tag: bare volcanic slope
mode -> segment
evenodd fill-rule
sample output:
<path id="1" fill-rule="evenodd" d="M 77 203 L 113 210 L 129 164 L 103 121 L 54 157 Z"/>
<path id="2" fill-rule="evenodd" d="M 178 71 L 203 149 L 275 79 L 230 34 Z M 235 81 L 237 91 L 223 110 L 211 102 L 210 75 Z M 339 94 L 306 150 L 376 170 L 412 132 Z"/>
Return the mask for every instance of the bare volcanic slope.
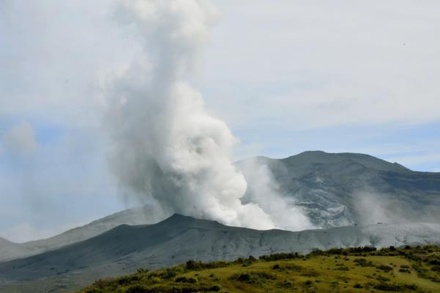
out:
<path id="1" fill-rule="evenodd" d="M 3 259 L 13 259 L 18 258 L 24 255 L 31 253 L 27 248 L 17 243 L 12 242 L 6 239 L 0 237 L 0 261 Z"/>
<path id="2" fill-rule="evenodd" d="M 312 223 L 319 227 L 332 227 L 376 224 L 374 223 L 440 222 L 440 173 L 414 172 L 396 163 L 391 163 L 368 155 L 347 153 L 331 154 L 319 151 L 311 151 L 279 160 L 260 157 L 236 163 L 238 168 L 248 177 L 249 187 L 259 182 L 253 182 L 248 173 L 249 169 L 243 167 L 251 160 L 269 168 L 278 187 L 276 191 L 285 198 L 287 204 L 293 204 L 302 208 Z M 4 240 L 0 241 L 0 262 L 38 254 L 91 238 L 122 224 L 135 225 L 156 223 L 167 216 L 160 215 L 153 207 L 147 207 L 123 211 L 92 222 L 84 226 L 73 229 L 51 238 L 19 244 Z M 253 197 L 248 193 L 244 200 L 248 200 Z"/>
<path id="3" fill-rule="evenodd" d="M 359 224 L 364 225 L 373 224 L 379 222 L 393 223 L 410 222 L 440 222 L 440 173 L 412 171 L 397 163 L 391 163 L 366 154 L 344 153 L 327 153 L 320 151 L 309 151 L 283 159 L 272 159 L 264 157 L 259 157 L 238 162 L 237 165 L 249 180 L 249 185 L 253 185 L 251 173 L 254 169 L 245 167 L 254 162 L 261 166 L 266 166 L 271 172 L 278 187 L 277 191 L 291 203 L 302 208 L 313 224 L 319 227 L 334 227 Z M 253 195 L 249 194 L 245 197 L 250 200 Z"/>
<path id="4" fill-rule="evenodd" d="M 159 215 L 154 209 L 149 206 L 145 206 L 141 208 L 130 209 L 119 212 L 94 221 L 86 225 L 69 230 L 63 233 L 50 238 L 22 243 L 13 243 L 0 237 L 0 262 L 34 255 L 59 248 L 71 244 L 91 238 L 123 224 L 134 225 L 149 224 L 156 223 L 163 220 L 163 215 Z"/>
<path id="5" fill-rule="evenodd" d="M 41 280 L 69 284 L 62 286 L 79 286 L 98 278 L 123 274 L 134 271 L 138 268 L 157 268 L 185 262 L 190 259 L 206 261 L 219 260 L 232 260 L 240 257 L 257 256 L 279 252 L 308 252 L 315 248 L 320 249 L 373 245 L 379 246 L 433 243 L 440 243 L 440 224 L 374 225 L 363 227 L 356 226 L 296 232 L 276 230 L 262 231 L 225 226 L 213 221 L 201 220 L 179 215 L 175 215 L 160 223 L 152 225 L 133 226 L 123 225 L 90 239 L 52 251 L 22 259 L 0 263 L 0 291 L 7 292 L 8 288 L 14 284 Z M 78 280 L 73 285 L 72 279 Z"/>

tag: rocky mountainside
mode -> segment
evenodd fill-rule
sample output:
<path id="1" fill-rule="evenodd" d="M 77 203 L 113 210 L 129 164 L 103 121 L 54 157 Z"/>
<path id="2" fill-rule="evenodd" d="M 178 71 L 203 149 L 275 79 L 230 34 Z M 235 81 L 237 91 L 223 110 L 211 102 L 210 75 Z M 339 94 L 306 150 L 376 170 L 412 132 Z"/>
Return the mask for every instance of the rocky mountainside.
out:
<path id="1" fill-rule="evenodd" d="M 319 151 L 311 151 L 279 160 L 261 157 L 238 162 L 237 166 L 248 179 L 249 186 L 257 186 L 258 182 L 248 173 L 255 168 L 245 168 L 249 162 L 267 168 L 271 173 L 276 186 L 276 192 L 286 199 L 286 204 L 294 205 L 301 208 L 315 226 L 324 228 L 382 223 L 440 222 L 440 173 L 414 172 L 396 163 L 391 163 L 368 155 L 347 153 L 331 154 Z M 168 215 L 160 215 L 151 205 L 143 208 L 123 211 L 95 221 L 87 225 L 73 229 L 51 238 L 19 244 L 0 239 L 0 261 L 9 260 L 38 254 L 91 238 L 122 224 L 136 225 L 157 223 Z M 248 193 L 244 199 L 253 197 Z"/>
<path id="2" fill-rule="evenodd" d="M 123 274 L 134 271 L 139 268 L 157 268 L 185 262 L 190 259 L 206 261 L 219 260 L 232 260 L 240 257 L 257 256 L 281 252 L 308 252 L 314 249 L 328 249 L 334 247 L 348 247 L 373 245 L 379 247 L 392 245 L 397 246 L 409 244 L 440 243 L 440 224 L 379 224 L 362 227 L 356 226 L 296 232 L 277 230 L 261 231 L 242 228 L 225 226 L 213 221 L 201 220 L 179 215 L 175 215 L 158 224 L 135 226 L 122 225 L 93 238 L 38 255 L 26 258 L 0 263 L 0 291 L 8 292 L 12 290 L 10 286 L 32 285 L 34 289 L 42 288 L 42 293 L 57 284 L 60 288 L 82 286 L 86 283 L 102 277 Z"/>
<path id="3" fill-rule="evenodd" d="M 302 208 L 313 224 L 319 227 L 334 227 L 350 225 L 365 225 L 380 222 L 392 223 L 413 222 L 439 222 L 440 216 L 440 173 L 418 172 L 412 171 L 396 163 L 392 163 L 367 155 L 362 154 L 344 153 L 332 154 L 319 151 L 309 151 L 280 160 L 263 157 L 242 161 L 237 164 L 247 178 L 250 186 L 258 183 L 252 181 L 252 168 L 245 168 L 250 163 L 260 166 L 266 166 L 270 171 L 277 186 L 277 192 L 283 196 L 291 204 Z M 247 198 L 253 198 L 248 194 Z"/>

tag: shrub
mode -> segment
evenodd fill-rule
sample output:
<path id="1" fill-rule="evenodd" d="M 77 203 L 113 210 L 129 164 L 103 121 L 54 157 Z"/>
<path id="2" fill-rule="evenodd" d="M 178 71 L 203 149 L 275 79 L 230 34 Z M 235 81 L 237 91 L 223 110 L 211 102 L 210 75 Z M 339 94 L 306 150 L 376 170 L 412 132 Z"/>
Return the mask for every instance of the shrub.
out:
<path id="1" fill-rule="evenodd" d="M 247 273 L 242 273 L 244 274 L 239 274 L 236 279 L 241 282 L 250 283 L 254 283 L 254 280 L 251 275 Z"/>
<path id="2" fill-rule="evenodd" d="M 196 270 L 201 268 L 201 263 L 200 261 L 188 260 L 186 263 L 186 269 L 191 270 Z"/>
<path id="3" fill-rule="evenodd" d="M 259 257 L 260 260 L 267 261 L 275 261 L 282 260 L 299 258 L 299 254 L 296 252 L 294 253 L 279 253 L 268 255 L 264 255 Z"/>
<path id="4" fill-rule="evenodd" d="M 209 288 L 209 291 L 218 292 L 222 290 L 222 287 L 220 285 L 216 284 Z"/>
<path id="5" fill-rule="evenodd" d="M 174 278 L 177 274 L 177 272 L 173 269 L 167 268 L 164 272 L 160 274 L 160 277 L 164 279 L 170 279 Z"/>
<path id="6" fill-rule="evenodd" d="M 402 291 L 402 287 L 396 284 L 384 283 L 380 283 L 376 285 L 375 284 L 374 289 L 378 290 L 389 291 L 393 291 L 398 292 Z"/>
<path id="7" fill-rule="evenodd" d="M 414 284 L 401 284 L 393 283 L 395 284 L 385 283 L 380 283 L 376 285 L 375 284 L 374 289 L 386 291 L 402 292 L 403 291 L 416 291 L 418 288 L 418 286 Z"/>
<path id="8" fill-rule="evenodd" d="M 290 271 L 299 272 L 303 270 L 303 267 L 295 264 L 285 264 L 279 265 L 281 264 L 274 264 L 272 268 L 273 270 L 286 271 L 284 272 Z"/>
<path id="9" fill-rule="evenodd" d="M 438 259 L 432 259 L 427 262 L 431 265 L 440 265 L 440 260 Z"/>
<path id="10" fill-rule="evenodd" d="M 197 279 L 190 277 L 189 278 L 185 277 L 179 277 L 175 279 L 175 282 L 180 283 L 178 282 L 183 283 L 189 283 L 193 284 L 197 283 Z"/>
<path id="11" fill-rule="evenodd" d="M 137 284 L 135 285 L 133 285 L 127 288 L 125 292 L 128 293 L 147 293 L 150 291 L 148 290 L 142 286 Z"/>
<path id="12" fill-rule="evenodd" d="M 356 258 L 358 259 L 354 259 L 354 263 L 359 266 L 364 267 L 374 267 L 374 264 L 370 261 L 365 260 L 367 259 L 361 258 Z"/>
<path id="13" fill-rule="evenodd" d="M 431 267 L 431 271 L 438 272 L 440 272 L 440 265 L 435 265 Z"/>
<path id="14" fill-rule="evenodd" d="M 142 268 L 138 268 L 137 271 L 137 273 L 148 273 L 149 270 L 147 269 Z"/>
<path id="15" fill-rule="evenodd" d="M 394 269 L 390 266 L 384 265 L 380 265 L 375 268 L 382 270 L 386 272 L 392 271 Z"/>
<path id="16" fill-rule="evenodd" d="M 268 280 L 274 280 L 277 278 L 273 275 L 265 272 L 250 272 L 248 273 L 235 274 L 230 277 L 230 278 L 237 281 L 250 284 L 259 284 L 264 282 Z"/>
<path id="17" fill-rule="evenodd" d="M 294 284 L 293 281 L 289 280 L 285 280 L 285 281 L 279 284 L 278 287 L 285 288 L 292 288 Z"/>

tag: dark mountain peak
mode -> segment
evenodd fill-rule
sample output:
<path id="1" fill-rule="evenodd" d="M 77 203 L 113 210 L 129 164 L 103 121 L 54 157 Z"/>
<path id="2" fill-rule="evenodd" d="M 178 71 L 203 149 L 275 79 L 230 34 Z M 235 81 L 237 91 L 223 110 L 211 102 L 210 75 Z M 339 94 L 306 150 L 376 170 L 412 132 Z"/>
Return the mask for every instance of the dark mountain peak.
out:
<path id="1" fill-rule="evenodd" d="M 175 213 L 168 218 L 161 222 L 174 223 L 192 222 L 196 220 L 196 219 L 192 217 L 183 215 L 181 214 Z"/>
<path id="2" fill-rule="evenodd" d="M 216 221 L 213 220 L 199 219 L 189 216 L 187 216 L 176 213 L 171 216 L 158 224 L 162 226 L 163 227 L 171 228 L 178 227 L 185 227 L 190 228 L 188 227 L 197 228 L 203 228 L 201 227 L 207 228 L 215 226 L 222 225 Z"/>
<path id="3" fill-rule="evenodd" d="M 387 161 L 380 159 L 370 155 L 358 153 L 327 153 L 323 151 L 307 151 L 281 160 L 288 165 L 307 165 L 320 164 L 324 165 L 333 164 L 331 165 L 340 164 L 346 164 L 348 163 L 359 164 L 369 169 L 381 171 L 406 172 L 410 170 L 399 164 L 395 163 L 391 163 Z"/>

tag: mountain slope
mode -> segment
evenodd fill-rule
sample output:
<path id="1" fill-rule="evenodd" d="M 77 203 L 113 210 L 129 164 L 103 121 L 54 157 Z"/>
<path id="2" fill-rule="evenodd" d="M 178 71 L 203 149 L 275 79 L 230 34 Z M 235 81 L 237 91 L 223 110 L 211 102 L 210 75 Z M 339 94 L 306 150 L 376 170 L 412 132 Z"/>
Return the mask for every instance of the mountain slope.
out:
<path id="1" fill-rule="evenodd" d="M 185 262 L 190 259 L 206 261 L 219 260 L 230 260 L 251 255 L 256 256 L 278 252 L 308 252 L 315 248 L 322 249 L 371 245 L 380 246 L 433 243 L 440 243 L 440 224 L 376 225 L 364 227 L 344 227 L 296 232 L 276 230 L 262 231 L 225 226 L 213 221 L 201 220 L 179 215 L 175 215 L 162 222 L 154 225 L 133 226 L 123 225 L 90 239 L 32 257 L 0 263 L 0 285 L 5 291 L 10 283 L 52 278 L 59 281 L 63 278 L 76 276 L 82 280 L 91 280 L 105 276 L 117 275 L 133 271 L 140 267 L 157 268 Z"/>
<path id="2" fill-rule="evenodd" d="M 279 160 L 260 157 L 236 163 L 237 167 L 242 170 L 250 186 L 258 186 L 249 172 L 252 168 L 245 168 L 248 162 L 255 162 L 260 166 L 267 166 L 277 186 L 277 192 L 286 198 L 286 203 L 299 206 L 316 227 L 335 227 L 358 224 L 363 225 L 374 224 L 378 222 L 390 223 L 419 222 L 440 222 L 440 173 L 414 172 L 396 163 L 391 163 L 368 155 L 347 153 L 331 154 L 319 151 L 311 151 Z M 155 223 L 163 219 L 164 215 L 160 215 L 152 206 L 141 209 L 131 209 L 103 218 L 81 227 L 73 229 L 51 238 L 20 244 L 12 244 L 0 240 L 0 261 L 24 257 L 63 247 L 98 235 L 122 224 L 137 225 Z M 244 200 L 248 200 L 253 196 L 248 192 Z"/>
<path id="3" fill-rule="evenodd" d="M 4 239 L 0 238 L 0 262 L 34 255 L 59 248 L 70 244 L 75 243 L 91 238 L 123 224 L 132 225 L 139 225 L 156 223 L 163 219 L 164 215 L 159 215 L 157 211 L 150 206 L 145 206 L 141 208 L 128 209 L 94 221 L 86 225 L 69 230 L 63 233 L 47 239 L 32 241 L 20 244 L 10 242 Z"/>
<path id="4" fill-rule="evenodd" d="M 331 154 L 319 151 L 309 151 L 280 160 L 260 157 L 239 162 L 237 166 L 244 174 L 250 186 L 258 184 L 252 176 L 255 166 L 266 166 L 270 171 L 277 186 L 277 192 L 283 196 L 291 203 L 301 208 L 315 226 L 320 227 L 334 227 L 358 224 L 362 225 L 373 224 L 379 222 L 398 223 L 402 222 L 439 221 L 440 209 L 440 173 L 418 172 L 412 171 L 396 163 L 391 163 L 368 155 L 348 153 Z M 249 191 L 246 198 L 252 202 L 252 195 Z"/>
<path id="5" fill-rule="evenodd" d="M 31 252 L 26 248 L 17 243 L 12 242 L 6 239 L 0 237 L 0 261 L 3 259 L 14 259 Z"/>
<path id="6" fill-rule="evenodd" d="M 319 151 L 311 151 L 279 160 L 261 157 L 239 162 L 237 166 L 248 179 L 249 186 L 258 186 L 249 172 L 252 168 L 245 168 L 248 162 L 255 162 L 260 166 L 267 166 L 277 186 L 277 192 L 285 198 L 287 203 L 300 207 L 316 227 L 336 227 L 356 224 L 361 225 L 374 224 L 378 222 L 391 223 L 414 222 L 440 222 L 440 173 L 414 172 L 396 163 L 391 163 L 368 155 L 347 153 L 331 154 Z M 160 215 L 152 206 L 141 209 L 134 209 L 120 212 L 78 228 L 73 229 L 51 238 L 20 244 L 12 244 L 0 241 L 0 261 L 8 260 L 33 255 L 91 238 L 122 224 L 137 225 L 155 223 L 163 219 L 164 215 Z M 248 193 L 245 197 L 246 201 L 253 197 Z"/>

